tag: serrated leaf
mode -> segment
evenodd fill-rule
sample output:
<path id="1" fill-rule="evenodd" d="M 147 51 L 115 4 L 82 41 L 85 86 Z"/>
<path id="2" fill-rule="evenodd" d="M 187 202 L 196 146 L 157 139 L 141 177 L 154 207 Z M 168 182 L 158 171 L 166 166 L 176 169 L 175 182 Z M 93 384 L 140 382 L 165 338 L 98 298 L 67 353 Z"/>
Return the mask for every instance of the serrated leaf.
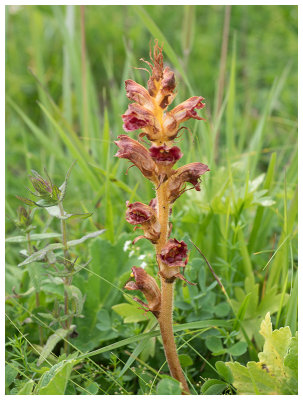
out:
<path id="1" fill-rule="evenodd" d="M 70 333 L 74 330 L 75 326 L 76 325 L 70 325 L 72 326 L 68 329 L 66 329 L 60 328 L 53 333 L 48 339 L 46 343 L 43 348 L 37 363 L 37 366 L 40 366 L 43 361 L 45 361 L 45 360 L 52 351 L 58 342 L 63 339 Z"/>
<path id="2" fill-rule="evenodd" d="M 296 394 L 298 389 L 297 374 L 297 343 L 295 338 L 291 338 L 291 332 L 289 327 L 283 327 L 278 330 L 272 331 L 272 326 L 269 313 L 268 312 L 261 324 L 260 332 L 265 339 L 263 351 L 258 354 L 259 362 L 249 361 L 246 367 L 236 362 L 229 362 L 225 364 L 231 369 L 234 378 L 233 385 L 236 387 L 238 394 L 254 394 L 261 395 L 265 394 L 276 395 Z M 289 362 L 294 367 L 290 369 L 286 366 Z"/>
<path id="3" fill-rule="evenodd" d="M 156 393 L 158 395 L 181 395 L 182 389 L 180 382 L 168 376 L 166 377 L 161 379 L 157 386 Z"/>
<path id="4" fill-rule="evenodd" d="M 64 395 L 65 391 L 72 369 L 76 362 L 73 360 L 65 360 L 55 365 L 48 371 L 43 374 L 38 383 L 37 387 L 35 391 L 37 395 Z"/>

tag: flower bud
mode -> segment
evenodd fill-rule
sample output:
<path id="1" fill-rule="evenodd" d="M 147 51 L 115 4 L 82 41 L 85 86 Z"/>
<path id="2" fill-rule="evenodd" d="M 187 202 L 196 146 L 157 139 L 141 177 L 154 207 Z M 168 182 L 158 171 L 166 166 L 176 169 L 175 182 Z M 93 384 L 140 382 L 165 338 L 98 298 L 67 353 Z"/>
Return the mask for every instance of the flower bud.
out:
<path id="1" fill-rule="evenodd" d="M 27 211 L 23 206 L 19 206 L 17 212 L 18 216 L 18 220 L 15 221 L 17 227 L 23 230 L 27 231 L 30 226 L 31 226 L 32 220 L 30 213 L 31 215 L 31 210 Z"/>
<path id="2" fill-rule="evenodd" d="M 115 144 L 119 147 L 119 151 L 115 155 L 116 157 L 129 159 L 142 173 L 146 178 L 150 179 L 153 183 L 158 183 L 157 172 L 157 167 L 150 155 L 148 150 L 136 140 L 132 139 L 126 135 L 118 136 L 119 141 L 115 141 Z"/>
<path id="3" fill-rule="evenodd" d="M 165 67 L 164 71 L 163 72 L 163 77 L 161 83 L 161 88 L 156 98 L 156 101 L 163 110 L 165 110 L 169 104 L 173 101 L 174 97 L 175 97 L 174 90 L 176 86 L 174 73 L 169 67 Z"/>
<path id="4" fill-rule="evenodd" d="M 38 194 L 43 196 L 43 195 L 47 194 L 48 195 L 52 193 L 52 183 L 45 180 L 37 173 L 35 171 L 31 171 L 34 173 L 34 176 L 30 176 L 29 178 L 34 188 L 37 192 Z"/>
<path id="5" fill-rule="evenodd" d="M 168 241 L 162 249 L 160 254 L 160 258 L 163 263 L 170 267 L 185 267 L 187 263 L 188 259 L 187 244 L 183 241 L 179 241 L 175 239 L 169 239 Z"/>
<path id="6" fill-rule="evenodd" d="M 149 240 L 155 244 L 158 240 L 160 236 L 160 230 L 161 228 L 155 210 L 151 207 L 140 202 L 137 202 L 130 204 L 127 202 L 126 220 L 133 225 L 141 225 L 144 232 L 144 238 Z M 137 240 L 142 237 L 140 236 Z"/>
<path id="7" fill-rule="evenodd" d="M 195 109 L 202 109 L 206 104 L 201 102 L 205 99 L 200 96 L 194 96 L 185 101 L 177 106 L 172 110 L 166 113 L 164 120 L 163 127 L 168 137 L 168 140 L 172 140 L 176 137 L 178 129 L 180 124 L 186 121 L 191 118 L 200 120 L 204 119 L 198 115 Z"/>
<path id="8" fill-rule="evenodd" d="M 194 162 L 196 163 L 191 163 L 181 167 L 176 170 L 175 172 L 165 183 L 167 186 L 168 196 L 168 200 L 172 203 L 182 194 L 183 194 L 186 189 L 186 182 L 192 183 L 194 190 L 200 191 L 199 177 L 209 170 L 208 166 L 198 162 Z"/>
<path id="9" fill-rule="evenodd" d="M 160 290 L 156 281 L 153 277 L 146 273 L 146 272 L 143 268 L 134 266 L 132 269 L 132 274 L 136 281 L 130 281 L 125 285 L 125 289 L 130 290 L 140 290 L 144 295 L 146 299 L 148 304 L 147 303 L 148 310 L 154 313 L 156 317 L 159 315 L 161 302 L 161 295 Z"/>

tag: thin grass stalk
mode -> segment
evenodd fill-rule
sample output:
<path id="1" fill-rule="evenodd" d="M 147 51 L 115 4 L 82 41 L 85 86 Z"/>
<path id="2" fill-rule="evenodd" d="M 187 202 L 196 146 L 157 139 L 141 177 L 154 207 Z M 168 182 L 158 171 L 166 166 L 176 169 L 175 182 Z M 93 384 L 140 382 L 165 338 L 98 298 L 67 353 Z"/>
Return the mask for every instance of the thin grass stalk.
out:
<path id="1" fill-rule="evenodd" d="M 220 61 L 220 65 L 218 87 L 217 100 L 215 110 L 215 120 L 219 114 L 222 105 L 225 83 L 225 79 L 226 65 L 228 45 L 229 39 L 230 19 L 231 9 L 231 5 L 226 5 L 225 7 L 224 24 L 222 36 L 222 40 Z M 215 150 L 214 155 L 215 153 L 215 160 L 217 160 L 218 156 L 220 130 L 219 127 L 216 133 L 215 131 L 215 147 L 214 145 Z"/>
<path id="2" fill-rule="evenodd" d="M 31 255 L 33 252 L 33 250 L 31 242 L 30 232 L 27 232 L 26 234 L 28 250 L 28 254 Z M 41 346 L 43 346 L 43 330 L 41 326 L 39 325 L 38 324 L 39 336 L 39 341 Z M 40 296 L 38 291 L 36 289 L 35 291 L 35 301 L 36 307 L 39 307 L 40 305 Z"/>
<path id="3" fill-rule="evenodd" d="M 86 59 L 86 49 L 85 26 L 85 6 L 80 6 L 81 22 L 81 78 L 82 84 L 83 104 L 83 135 L 86 139 L 88 136 L 88 107 L 87 86 L 87 82 Z"/>

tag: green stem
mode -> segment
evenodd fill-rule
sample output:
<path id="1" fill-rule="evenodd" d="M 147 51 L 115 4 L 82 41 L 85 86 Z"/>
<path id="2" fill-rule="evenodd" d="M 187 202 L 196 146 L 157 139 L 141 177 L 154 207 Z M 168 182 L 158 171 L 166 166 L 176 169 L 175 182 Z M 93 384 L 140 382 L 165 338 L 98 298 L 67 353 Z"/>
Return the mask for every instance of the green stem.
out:
<path id="1" fill-rule="evenodd" d="M 66 222 L 64 219 L 61 219 L 61 226 L 62 240 L 64 256 L 64 261 L 65 269 L 66 273 L 68 271 L 69 257 L 67 241 L 67 237 Z M 67 291 L 64 288 L 64 312 L 65 316 L 67 316 L 69 312 L 68 305 L 69 300 Z M 62 202 L 59 202 L 60 215 L 63 217 L 65 213 L 63 207 Z M 64 350 L 67 355 L 69 351 L 69 345 L 67 341 L 64 341 Z M 65 322 L 65 328 L 68 329 L 70 328 L 71 322 L 69 318 L 67 318 Z M 64 283 L 66 285 L 70 285 L 68 277 L 66 277 Z"/>
<path id="2" fill-rule="evenodd" d="M 27 240 L 28 250 L 29 255 L 31 255 L 33 252 L 31 243 L 30 232 L 27 232 L 26 235 Z M 43 330 L 41 326 L 39 324 L 38 328 L 39 332 L 39 341 L 41 346 L 43 346 Z M 40 305 L 40 296 L 38 291 L 36 289 L 35 294 L 35 299 L 36 307 L 39 307 Z"/>

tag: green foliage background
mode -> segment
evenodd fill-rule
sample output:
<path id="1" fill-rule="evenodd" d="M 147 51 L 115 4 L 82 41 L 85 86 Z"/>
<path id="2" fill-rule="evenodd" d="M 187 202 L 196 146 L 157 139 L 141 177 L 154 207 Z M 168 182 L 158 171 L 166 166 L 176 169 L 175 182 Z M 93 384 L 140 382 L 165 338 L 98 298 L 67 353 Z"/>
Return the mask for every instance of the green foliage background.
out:
<path id="1" fill-rule="evenodd" d="M 155 275 L 156 267 L 150 243 L 142 243 L 123 251 L 126 242 L 136 237 L 124 220 L 125 200 L 148 202 L 154 195 L 150 183 L 143 180 L 138 170 L 131 169 L 126 176 L 127 161 L 114 158 L 116 147 L 113 142 L 118 135 L 123 133 L 121 115 L 128 108 L 123 81 L 129 77 L 145 85 L 148 74 L 132 67 L 144 67 L 139 58 L 148 59 L 149 46 L 156 37 L 163 44 L 165 61 L 175 70 L 178 84 L 176 104 L 193 95 L 202 95 L 206 99 L 205 122 L 190 121 L 179 145 L 184 153 L 182 163 L 200 161 L 209 165 L 211 171 L 203 180 L 201 192 L 189 191 L 176 202 L 172 218 L 174 237 L 194 242 L 206 256 L 224 285 L 228 298 L 223 294 L 196 250 L 192 246 L 190 261 L 185 273 L 186 277 L 198 283 L 197 287 L 176 286 L 175 320 L 182 328 L 177 337 L 184 369 L 192 384 L 193 393 L 198 393 L 205 378 L 221 379 L 214 393 L 232 393 L 233 387 L 218 371 L 216 362 L 235 359 L 241 363 L 256 359 L 264 344 L 257 328 L 269 310 L 275 329 L 289 324 L 293 336 L 297 329 L 297 6 L 232 6 L 231 13 L 223 102 L 216 110 L 225 6 L 85 6 L 86 55 L 81 57 L 80 7 L 74 6 L 7 6 L 6 11 L 6 231 L 8 237 L 19 234 L 13 222 L 19 202 L 14 195 L 26 196 L 27 177 L 32 168 L 42 173 L 44 166 L 55 183 L 60 183 L 73 160 L 78 160 L 71 175 L 66 200 L 68 210 L 95 213 L 85 221 L 70 221 L 68 231 L 71 239 L 76 239 L 93 230 L 107 228 L 104 236 L 81 245 L 75 253 L 83 264 L 92 258 L 89 266 L 75 276 L 74 283 L 86 296 L 83 316 L 76 321 L 79 337 L 68 340 L 82 352 L 109 347 L 95 355 L 92 363 L 87 356 L 79 372 L 70 369 L 74 362 L 53 358 L 49 362 L 59 366 L 58 371 L 69 371 L 70 379 L 60 385 L 63 394 L 163 393 L 163 386 L 178 392 L 179 388 L 173 380 L 163 385 L 163 379 L 169 380 L 167 366 L 163 365 L 164 378 L 156 374 L 165 359 L 157 335 L 147 333 L 144 352 L 135 341 L 110 347 L 121 340 L 148 332 L 154 324 L 152 317 L 141 314 L 128 296 L 125 300 L 121 290 L 129 275 L 130 267 L 143 262 L 137 258 L 144 253 L 148 269 Z M 56 299 L 62 295 L 59 288 L 46 282 L 44 268 L 35 263 L 20 268 L 22 244 L 6 243 L 7 339 L 7 393 L 14 394 L 27 385 L 29 392 L 50 366 L 36 367 L 38 356 L 31 345 L 38 344 L 38 323 L 43 326 L 45 338 L 54 333 L 36 312 L 51 312 Z M 59 232 L 59 224 L 41 211 L 35 215 L 36 232 Z M 41 307 L 36 309 L 33 293 L 17 298 L 13 293 L 26 293 L 35 283 L 39 281 Z M 129 354 L 133 350 L 139 358 L 128 368 Z M 60 356 L 61 346 L 54 348 L 54 358 Z M 28 354 L 25 364 L 18 354 Z"/>

